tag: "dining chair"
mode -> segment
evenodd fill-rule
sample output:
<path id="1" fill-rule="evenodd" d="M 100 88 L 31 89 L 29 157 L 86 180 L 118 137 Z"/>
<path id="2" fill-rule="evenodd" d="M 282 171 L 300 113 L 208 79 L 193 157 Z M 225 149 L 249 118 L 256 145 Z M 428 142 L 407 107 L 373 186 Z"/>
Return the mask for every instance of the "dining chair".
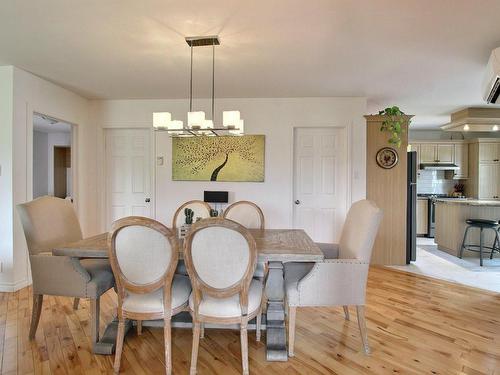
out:
<path id="1" fill-rule="evenodd" d="M 226 208 L 222 217 L 235 221 L 249 229 L 259 229 L 263 230 L 265 227 L 265 220 L 264 215 L 260 207 L 254 203 L 249 201 L 237 201 Z M 264 278 L 266 274 L 266 263 L 262 262 L 258 262 L 253 277 Z"/>
<path id="2" fill-rule="evenodd" d="M 66 296 L 75 298 L 74 307 L 78 305 L 78 298 L 89 298 L 91 307 L 91 333 L 92 345 L 96 344 L 99 339 L 99 326 L 100 296 L 110 289 L 114 287 L 115 283 L 112 271 L 108 260 L 81 260 L 67 256 L 52 256 L 52 249 L 60 245 L 77 241 L 82 239 L 82 234 L 79 222 L 71 202 L 60 198 L 44 196 L 27 203 L 19 204 L 17 208 L 25 234 L 28 249 L 32 275 L 33 305 L 29 338 L 34 339 L 40 318 L 44 295 Z"/>
<path id="3" fill-rule="evenodd" d="M 182 204 L 175 212 L 173 217 L 172 226 L 173 229 L 177 229 L 181 227 L 185 223 L 185 219 L 184 210 L 188 208 L 194 211 L 194 220 L 199 217 L 203 219 L 205 218 L 209 218 L 210 214 L 211 206 L 207 203 L 201 200 L 192 200 Z"/>
<path id="4" fill-rule="evenodd" d="M 205 219 L 210 217 L 210 210 L 213 208 L 206 202 L 198 200 L 193 200 L 183 203 L 176 211 L 175 209 L 174 217 L 172 221 L 172 227 L 177 235 L 178 230 L 185 222 L 186 218 L 184 214 L 184 209 L 188 208 L 194 211 L 193 219 L 193 223 L 199 217 Z M 184 263 L 184 260 L 180 259 L 175 272 L 180 275 L 187 275 L 186 267 Z"/>
<path id="5" fill-rule="evenodd" d="M 306 306 L 343 306 L 346 320 L 350 320 L 348 306 L 356 306 L 359 327 L 364 350 L 367 355 L 370 351 L 366 328 L 364 309 L 366 294 L 366 285 L 372 250 L 382 217 L 382 210 L 369 200 L 362 200 L 353 204 L 349 211 L 344 225 L 339 243 L 332 246 L 324 261 L 316 263 L 285 263 L 285 286 L 288 309 L 288 315 L 289 356 L 294 356 L 296 308 Z"/>
<path id="6" fill-rule="evenodd" d="M 186 236 L 184 244 L 184 257 L 188 273 L 191 279 L 193 290 L 189 299 L 189 304 L 193 322 L 193 339 L 190 374 L 196 374 L 197 362 L 201 325 L 205 323 L 232 324 L 240 324 L 240 332 L 242 363 L 243 374 L 249 374 L 248 361 L 248 344 L 247 329 L 248 321 L 257 316 L 256 337 L 260 341 L 260 321 L 263 290 L 263 282 L 252 277 L 256 266 L 257 253 L 255 240 L 247 229 L 234 221 L 222 218 L 212 218 L 196 223 Z"/>
<path id="7" fill-rule="evenodd" d="M 171 353 L 171 317 L 187 308 L 191 287 L 188 277 L 174 274 L 177 265 L 179 248 L 177 237 L 171 230 L 155 220 L 143 217 L 132 216 L 120 219 L 113 223 L 112 230 L 108 237 L 108 245 L 109 257 L 115 278 L 118 292 L 118 303 L 117 314 L 119 319 L 114 368 L 115 373 L 119 372 L 125 332 L 125 319 L 131 319 L 140 321 L 163 319 L 164 323 L 165 368 L 167 374 L 172 374 Z"/>

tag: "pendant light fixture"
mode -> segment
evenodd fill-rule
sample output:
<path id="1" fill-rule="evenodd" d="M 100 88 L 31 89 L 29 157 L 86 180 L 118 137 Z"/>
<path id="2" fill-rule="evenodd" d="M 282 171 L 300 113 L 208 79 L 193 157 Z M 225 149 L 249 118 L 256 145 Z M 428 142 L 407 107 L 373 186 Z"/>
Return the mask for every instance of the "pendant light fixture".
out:
<path id="1" fill-rule="evenodd" d="M 170 132 L 172 136 L 196 136 L 243 135 L 244 131 L 244 121 L 240 117 L 240 111 L 223 111 L 223 122 L 222 126 L 215 126 L 214 122 L 215 100 L 215 47 L 220 44 L 218 36 L 209 36 L 207 37 L 186 37 L 186 41 L 190 48 L 190 86 L 189 111 L 187 114 L 187 123 L 185 127 L 183 121 L 173 120 L 170 112 L 157 112 L 153 113 L 153 125 L 155 130 Z M 212 46 L 212 90 L 211 113 L 211 118 L 207 119 L 204 111 L 193 111 L 193 47 Z"/>

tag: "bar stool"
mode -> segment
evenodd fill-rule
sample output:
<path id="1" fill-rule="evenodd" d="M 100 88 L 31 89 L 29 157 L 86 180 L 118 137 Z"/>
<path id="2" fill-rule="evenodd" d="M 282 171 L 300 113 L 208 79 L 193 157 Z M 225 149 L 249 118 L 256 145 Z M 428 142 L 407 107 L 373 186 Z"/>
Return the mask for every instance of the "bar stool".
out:
<path id="1" fill-rule="evenodd" d="M 483 266 L 483 249 L 487 249 L 491 250 L 490 259 L 493 259 L 493 252 L 500 252 L 500 233 L 499 235 L 500 226 L 499 221 L 495 220 L 481 219 L 467 219 L 466 222 L 468 225 L 465 231 L 459 257 L 461 259 L 463 255 L 464 250 L 479 252 L 480 254 L 480 266 Z M 471 228 L 480 228 L 480 245 L 470 244 L 466 243 L 468 233 Z M 495 234 L 495 238 L 493 246 L 485 246 L 484 244 L 483 231 L 486 229 L 493 230 Z"/>

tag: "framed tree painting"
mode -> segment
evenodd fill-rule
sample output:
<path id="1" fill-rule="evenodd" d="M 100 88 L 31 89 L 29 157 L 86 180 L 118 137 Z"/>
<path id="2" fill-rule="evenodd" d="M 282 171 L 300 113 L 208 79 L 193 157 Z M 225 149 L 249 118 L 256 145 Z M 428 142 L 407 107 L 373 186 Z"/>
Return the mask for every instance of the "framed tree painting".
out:
<path id="1" fill-rule="evenodd" d="M 265 135 L 246 135 L 244 136 L 218 136 L 182 137 L 172 138 L 172 179 L 178 181 L 215 181 L 248 182 L 264 182 Z"/>

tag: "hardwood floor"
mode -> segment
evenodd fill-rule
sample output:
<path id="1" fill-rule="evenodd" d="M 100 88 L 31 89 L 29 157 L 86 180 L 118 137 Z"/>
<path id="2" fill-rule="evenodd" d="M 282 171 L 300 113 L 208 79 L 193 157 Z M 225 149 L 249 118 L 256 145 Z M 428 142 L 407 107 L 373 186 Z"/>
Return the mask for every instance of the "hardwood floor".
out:
<path id="1" fill-rule="evenodd" d="M 298 308 L 295 354 L 288 362 L 265 362 L 265 332 L 261 343 L 255 342 L 255 332 L 249 332 L 249 358 L 250 372 L 255 374 L 432 374 L 500 375 L 500 295 L 421 276 L 382 268 L 371 268 L 369 277 L 366 316 L 372 354 L 366 357 L 363 353 L 354 310 L 351 309 L 351 321 L 345 321 L 342 308 Z M 34 341 L 30 342 L 28 337 L 31 308 L 31 290 L 26 288 L 14 293 L 0 293 L 0 361 L 2 374 L 95 374 L 112 373 L 113 356 L 95 356 L 91 354 L 90 341 L 89 301 L 81 300 L 79 310 L 72 310 L 72 299 L 61 297 L 45 297 L 40 324 Z M 204 339 L 200 340 L 198 374 L 238 374 L 241 370 L 239 331 L 207 330 Z M 122 359 L 122 372 L 128 374 L 163 373 L 163 330 L 144 328 L 140 337 L 133 331 L 126 337 Z M 189 374 L 192 331 L 187 329 L 172 329 L 173 370 L 175 374 Z M 116 305 L 113 290 L 102 298 L 101 330 L 111 318 Z"/>

